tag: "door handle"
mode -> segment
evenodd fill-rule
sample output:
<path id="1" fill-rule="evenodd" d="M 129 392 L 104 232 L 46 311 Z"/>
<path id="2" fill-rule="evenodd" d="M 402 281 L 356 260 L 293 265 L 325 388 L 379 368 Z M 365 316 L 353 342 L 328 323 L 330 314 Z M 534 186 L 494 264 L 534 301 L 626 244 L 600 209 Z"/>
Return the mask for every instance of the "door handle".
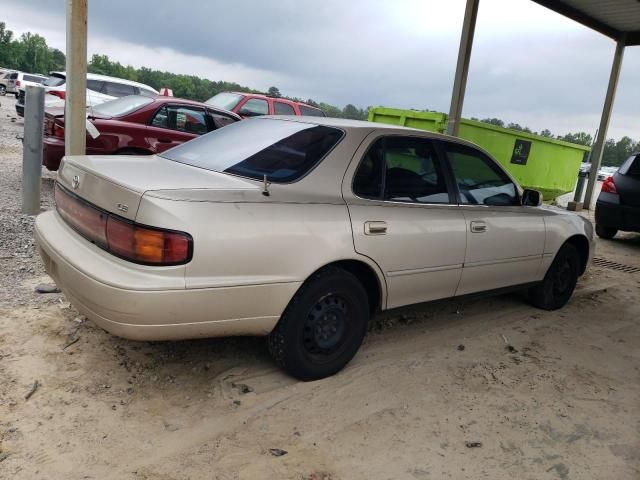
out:
<path id="1" fill-rule="evenodd" d="M 485 222 L 481 221 L 471 221 L 470 224 L 470 229 L 472 233 L 485 233 L 487 230 L 487 226 Z"/>
<path id="2" fill-rule="evenodd" d="M 386 222 L 382 221 L 366 221 L 364 224 L 364 229 L 365 235 L 383 235 L 387 233 L 387 226 Z"/>

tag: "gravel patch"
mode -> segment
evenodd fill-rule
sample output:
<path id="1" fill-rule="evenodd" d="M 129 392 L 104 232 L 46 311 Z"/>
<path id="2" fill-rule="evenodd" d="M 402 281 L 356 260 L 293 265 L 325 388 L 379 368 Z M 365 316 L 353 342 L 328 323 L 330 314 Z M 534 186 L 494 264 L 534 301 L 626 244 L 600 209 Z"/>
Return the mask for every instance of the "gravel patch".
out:
<path id="1" fill-rule="evenodd" d="M 23 148 L 21 140 L 16 137 L 23 135 L 24 120 L 16 115 L 14 104 L 16 100 L 11 96 L 0 97 L 0 221 L 2 225 L 0 232 L 0 307 L 33 304 L 42 304 L 42 299 L 34 291 L 34 285 L 46 275 L 39 257 L 36 253 L 33 233 L 34 217 L 21 213 L 22 192 L 21 185 Z M 41 210 L 45 211 L 53 207 L 53 190 L 56 174 L 43 168 L 42 181 Z M 47 302 L 56 301 L 58 296 L 54 294 Z"/>

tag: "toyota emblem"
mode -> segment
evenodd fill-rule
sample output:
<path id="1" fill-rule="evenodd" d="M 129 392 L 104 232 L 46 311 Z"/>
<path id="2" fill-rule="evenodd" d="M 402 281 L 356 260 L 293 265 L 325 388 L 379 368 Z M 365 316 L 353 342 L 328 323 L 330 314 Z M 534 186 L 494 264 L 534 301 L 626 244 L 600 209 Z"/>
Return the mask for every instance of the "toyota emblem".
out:
<path id="1" fill-rule="evenodd" d="M 79 187 L 80 183 L 80 179 L 78 175 L 76 175 L 73 177 L 72 184 L 73 189 L 77 189 Z"/>

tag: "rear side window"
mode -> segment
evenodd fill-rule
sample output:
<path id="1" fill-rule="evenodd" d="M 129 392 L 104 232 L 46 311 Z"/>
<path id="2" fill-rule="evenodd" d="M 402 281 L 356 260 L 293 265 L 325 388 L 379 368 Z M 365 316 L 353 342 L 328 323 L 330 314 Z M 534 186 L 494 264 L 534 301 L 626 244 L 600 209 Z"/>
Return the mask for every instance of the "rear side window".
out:
<path id="1" fill-rule="evenodd" d="M 104 89 L 102 93 L 112 96 L 117 97 L 122 97 L 135 94 L 135 90 L 133 86 L 112 82 L 105 82 Z"/>
<path id="2" fill-rule="evenodd" d="M 444 147 L 458 186 L 461 203 L 465 204 L 498 206 L 520 205 L 516 186 L 504 172 L 489 158 L 483 153 L 465 145 L 450 143 L 444 143 Z"/>
<path id="3" fill-rule="evenodd" d="M 295 112 L 292 106 L 283 102 L 278 101 L 274 101 L 274 111 L 275 115 L 295 115 Z"/>
<path id="4" fill-rule="evenodd" d="M 450 199 L 443 170 L 431 140 L 414 137 L 389 136 L 379 139 L 369 148 L 357 170 L 354 177 L 353 190 L 356 195 L 365 198 L 399 202 L 438 204 L 445 204 L 450 203 Z"/>
<path id="5" fill-rule="evenodd" d="M 194 140 L 185 143 L 160 154 L 165 158 L 209 170 L 228 173 L 258 180 L 263 180 L 265 174 L 270 182 L 285 183 L 297 180 L 314 168 L 335 146 L 345 134 L 340 130 L 335 128 L 304 123 L 272 119 L 254 119 L 235 123 Z"/>
<path id="6" fill-rule="evenodd" d="M 87 89 L 99 93 L 103 91 L 105 81 L 93 80 L 87 80 Z"/>
<path id="7" fill-rule="evenodd" d="M 155 115 L 151 123 L 153 127 L 165 128 L 191 134 L 200 135 L 207 133 L 207 122 L 204 110 L 176 105 L 168 105 L 161 108 Z M 148 97 L 139 97 L 143 99 Z"/>
<path id="8" fill-rule="evenodd" d="M 312 107 L 305 105 L 299 105 L 299 110 L 300 108 L 301 115 L 308 116 L 312 116 L 323 117 L 326 115 L 320 109 Z"/>
<path id="9" fill-rule="evenodd" d="M 41 84 L 43 84 L 45 80 L 45 78 L 31 75 L 27 75 L 25 74 L 23 78 L 26 81 Z"/>
<path id="10" fill-rule="evenodd" d="M 219 113 L 213 112 L 209 112 L 209 116 L 211 117 L 214 128 L 215 129 L 221 128 L 237 121 L 236 119 Z"/>

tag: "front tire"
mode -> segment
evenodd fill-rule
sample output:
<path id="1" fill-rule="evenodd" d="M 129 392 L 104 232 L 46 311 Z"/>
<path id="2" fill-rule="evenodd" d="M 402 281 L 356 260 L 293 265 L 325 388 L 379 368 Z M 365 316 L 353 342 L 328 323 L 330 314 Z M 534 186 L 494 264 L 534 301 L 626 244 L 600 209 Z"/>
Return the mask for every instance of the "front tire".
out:
<path id="1" fill-rule="evenodd" d="M 274 329 L 268 337 L 269 352 L 276 363 L 294 377 L 304 381 L 320 379 L 333 375 L 339 371 L 353 358 L 360 346 L 366 333 L 369 316 L 369 305 L 367 295 L 362 285 L 356 277 L 347 271 L 334 267 L 328 267 L 313 275 L 299 290 L 294 296 Z"/>
<path id="2" fill-rule="evenodd" d="M 563 307 L 570 299 L 576 286 L 579 275 L 580 267 L 580 257 L 575 247 L 569 244 L 565 244 L 560 249 L 541 283 L 529 289 L 529 298 L 531 303 L 537 307 L 546 310 L 555 310 Z"/>
<path id="3" fill-rule="evenodd" d="M 598 237 L 605 239 L 612 239 L 617 233 L 619 231 L 615 228 L 611 227 L 607 227 L 597 224 L 596 225 L 595 230 Z"/>

